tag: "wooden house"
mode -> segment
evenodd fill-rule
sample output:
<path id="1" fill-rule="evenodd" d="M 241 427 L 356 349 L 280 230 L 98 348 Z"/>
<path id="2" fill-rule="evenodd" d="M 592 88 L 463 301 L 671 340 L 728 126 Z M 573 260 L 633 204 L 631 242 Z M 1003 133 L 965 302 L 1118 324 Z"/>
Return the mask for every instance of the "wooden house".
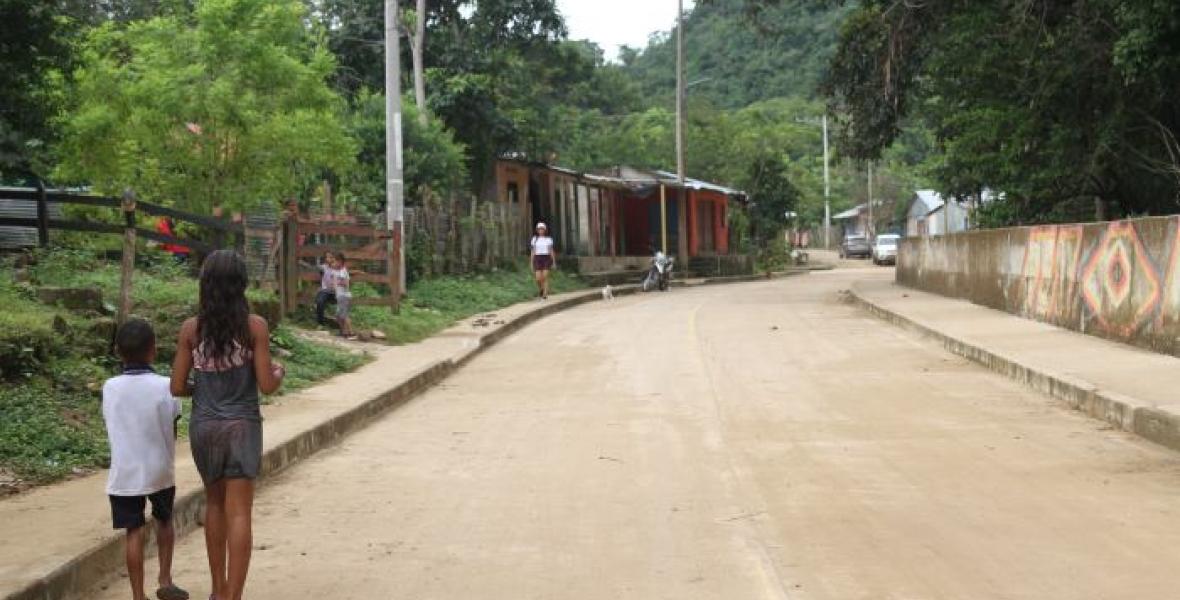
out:
<path id="1" fill-rule="evenodd" d="M 672 173 L 621 167 L 595 173 L 584 173 L 556 166 L 504 158 L 497 163 L 496 200 L 520 207 L 521 221 L 520 233 L 522 245 L 526 245 L 536 222 L 546 222 L 560 252 L 566 257 L 577 256 L 584 265 L 605 266 L 612 261 L 584 259 L 647 257 L 657 248 L 686 259 L 730 255 L 729 211 L 731 202 L 746 202 L 746 195 L 742 192 L 700 180 L 686 179 L 682 186 Z M 590 270 L 604 270 L 594 266 Z"/>

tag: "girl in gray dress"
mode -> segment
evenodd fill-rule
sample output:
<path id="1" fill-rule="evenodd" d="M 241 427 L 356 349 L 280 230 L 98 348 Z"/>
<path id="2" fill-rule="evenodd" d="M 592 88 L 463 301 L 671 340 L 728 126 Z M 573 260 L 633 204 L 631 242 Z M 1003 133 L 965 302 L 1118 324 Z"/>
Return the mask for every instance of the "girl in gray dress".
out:
<path id="1" fill-rule="evenodd" d="M 201 269 L 198 315 L 182 324 L 171 382 L 173 396 L 193 396 L 190 436 L 191 452 L 206 489 L 205 536 L 212 581 L 211 600 L 241 600 L 251 555 L 254 482 L 259 473 L 262 449 L 262 419 L 259 407 L 259 392 L 270 394 L 279 388 L 285 371 L 281 365 L 270 360 L 268 323 L 262 318 L 250 313 L 245 294 L 248 283 L 245 261 L 232 250 L 220 250 L 207 257 Z"/>

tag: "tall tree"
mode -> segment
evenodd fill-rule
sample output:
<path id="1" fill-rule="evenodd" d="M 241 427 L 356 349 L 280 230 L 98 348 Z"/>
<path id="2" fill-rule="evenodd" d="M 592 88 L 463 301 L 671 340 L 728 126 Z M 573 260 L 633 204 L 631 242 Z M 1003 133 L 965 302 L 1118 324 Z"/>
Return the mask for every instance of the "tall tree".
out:
<path id="1" fill-rule="evenodd" d="M 65 118 L 60 174 L 109 193 L 131 186 L 143 196 L 200 211 L 219 205 L 244 209 L 281 200 L 304 191 L 328 170 L 342 171 L 350 168 L 356 147 L 338 119 L 342 104 L 326 83 L 335 66 L 332 56 L 306 29 L 304 8 L 298 0 L 203 0 L 191 15 L 159 17 L 122 26 L 110 22 L 94 29 L 84 43 L 74 91 L 76 104 Z"/>
<path id="2" fill-rule="evenodd" d="M 62 12 L 79 23 L 95 25 L 110 21 L 122 22 L 124 23 L 139 20 L 144 20 L 167 14 L 183 14 L 193 10 L 194 0 L 53 0 L 60 5 Z"/>
<path id="3" fill-rule="evenodd" d="M 414 13 L 414 27 L 432 40 L 429 45 L 416 43 L 417 33 L 411 33 L 410 60 L 416 53 L 421 64 L 411 70 L 424 76 L 414 82 L 416 103 L 420 89 L 430 113 L 438 116 L 467 149 L 471 178 L 477 189 L 483 189 L 490 180 L 492 163 L 499 154 L 533 146 L 535 127 L 547 125 L 535 118 L 547 98 L 530 96 L 535 90 L 545 91 L 529 78 L 530 71 L 546 67 L 566 29 L 553 0 L 483 0 L 475 4 L 465 0 L 430 0 Z M 383 32 L 379 5 L 367 0 L 305 0 L 311 7 L 313 17 L 325 26 L 330 46 L 339 59 L 338 85 L 350 96 L 362 89 L 384 88 L 380 57 Z M 406 7 L 417 0 L 402 0 Z M 432 94 L 424 95 L 428 84 Z M 419 120 L 428 111 L 420 111 Z"/>
<path id="4" fill-rule="evenodd" d="M 60 96 L 54 91 L 71 61 L 65 23 L 52 4 L 37 0 L 0 0 L 0 63 L 0 180 L 10 177 L 17 183 L 27 183 L 27 178 L 38 172 L 43 175 L 41 161 L 53 136 L 51 119 L 60 105 Z"/>
<path id="5" fill-rule="evenodd" d="M 917 116 L 931 125 L 940 143 L 941 163 L 935 174 L 943 190 L 959 195 L 974 195 L 986 186 L 1006 192 L 997 223 L 1050 221 L 1177 211 L 1180 207 L 1180 183 L 1175 138 L 1180 116 L 1172 99 L 1180 89 L 1176 77 L 1175 46 L 1180 24 L 1176 3 L 1151 0 L 1007 0 L 999 2 L 952 1 L 912 4 L 865 0 L 846 24 L 828 82 L 834 105 L 843 113 L 843 148 L 858 158 L 875 158 L 897 138 L 906 116 Z"/>

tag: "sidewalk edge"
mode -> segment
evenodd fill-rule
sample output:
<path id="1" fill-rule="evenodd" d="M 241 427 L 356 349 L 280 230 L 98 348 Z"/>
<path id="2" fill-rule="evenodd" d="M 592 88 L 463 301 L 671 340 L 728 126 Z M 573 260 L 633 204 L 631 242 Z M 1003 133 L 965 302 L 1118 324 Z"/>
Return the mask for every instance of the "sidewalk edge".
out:
<path id="1" fill-rule="evenodd" d="M 1034 390 L 1046 394 L 1091 417 L 1102 420 L 1119 429 L 1173 450 L 1180 450 L 1180 414 L 1167 407 L 1158 407 L 1128 395 L 1100 389 L 1090 382 L 1044 369 L 1025 365 L 1014 359 L 961 338 L 954 337 L 921 322 L 884 307 L 861 295 L 854 283 L 848 291 L 853 304 L 888 323 L 937 341 L 947 350 L 1021 383 Z"/>

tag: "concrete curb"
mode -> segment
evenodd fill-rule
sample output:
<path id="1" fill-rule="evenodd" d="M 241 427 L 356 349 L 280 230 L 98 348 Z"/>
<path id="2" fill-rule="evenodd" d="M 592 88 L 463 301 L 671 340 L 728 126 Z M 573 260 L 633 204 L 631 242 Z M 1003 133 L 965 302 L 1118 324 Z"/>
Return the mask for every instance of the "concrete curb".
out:
<path id="1" fill-rule="evenodd" d="M 1174 450 L 1180 450 L 1180 414 L 1167 407 L 1154 406 L 1124 394 L 1100 389 L 1090 382 L 1042 368 L 1028 366 L 1015 359 L 963 339 L 953 337 L 919 321 L 890 310 L 865 298 L 852 286 L 849 292 L 853 303 L 871 314 L 896 326 L 935 340 L 948 350 L 1049 396 L 1064 402 L 1071 408 L 1094 418 L 1100 419 L 1119 429 Z"/>
<path id="2" fill-rule="evenodd" d="M 429 365 L 385 392 L 295 436 L 286 442 L 264 452 L 260 480 L 264 482 L 276 474 L 366 426 L 378 417 L 404 404 L 422 392 L 439 383 L 480 354 L 524 327 L 544 317 L 601 299 L 600 291 L 591 290 L 542 304 L 496 329 L 477 338 L 475 347 L 445 360 Z M 4 596 L 1 600 L 60 600 L 79 596 L 123 566 L 124 558 L 124 537 L 114 534 L 24 588 Z M 177 496 L 174 507 L 174 525 L 178 537 L 191 533 L 199 526 L 205 503 L 204 490 L 197 489 Z M 724 277 L 706 280 L 698 285 L 767 280 L 765 275 Z M 613 286 L 615 296 L 629 295 L 639 292 L 639 285 Z M 148 548 L 154 543 L 154 526 L 149 526 Z"/>

